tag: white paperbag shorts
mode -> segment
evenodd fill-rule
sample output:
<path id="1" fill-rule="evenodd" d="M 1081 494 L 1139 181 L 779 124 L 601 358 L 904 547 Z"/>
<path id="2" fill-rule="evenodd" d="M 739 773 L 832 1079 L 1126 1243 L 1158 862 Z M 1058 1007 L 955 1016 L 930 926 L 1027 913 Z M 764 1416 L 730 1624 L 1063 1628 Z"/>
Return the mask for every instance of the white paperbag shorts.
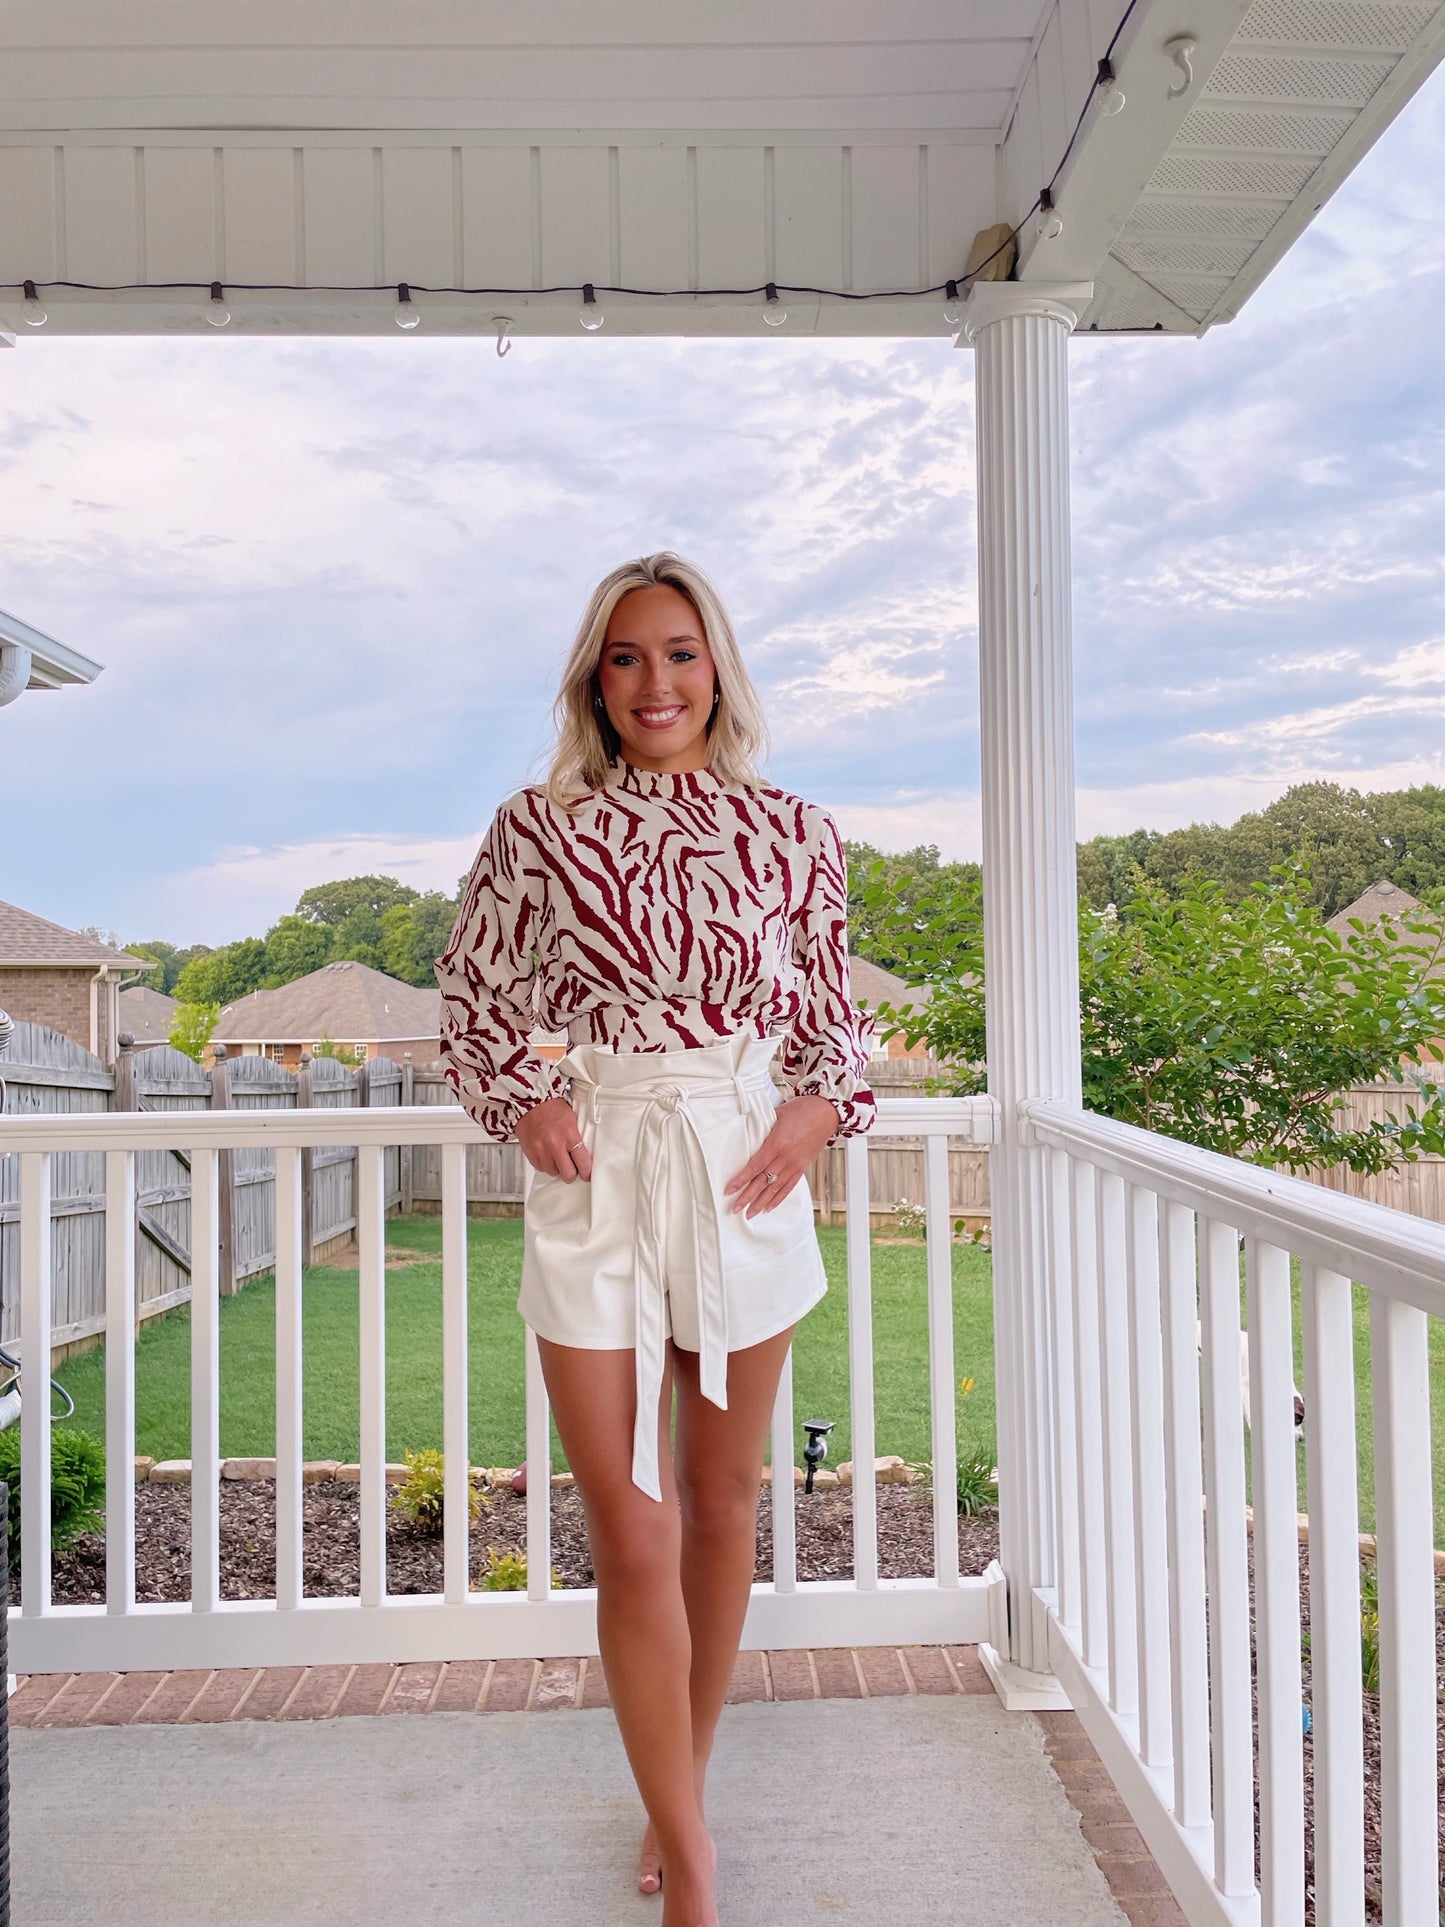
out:
<path id="1" fill-rule="evenodd" d="M 668 1339 L 700 1355 L 699 1378 L 704 1397 L 727 1408 L 727 1353 L 748 1348 L 788 1328 L 823 1297 L 827 1284 L 806 1176 L 773 1208 L 748 1219 L 722 1191 L 767 1137 L 778 1106 L 769 1066 L 781 1039 L 737 1035 L 718 1044 L 658 1053 L 622 1053 L 592 1043 L 575 1046 L 556 1066 L 571 1082 L 570 1094 L 592 1162 L 592 1178 L 567 1180 L 527 1168 L 520 1315 L 535 1333 L 557 1344 L 587 1349 L 635 1349 L 637 1397 L 632 1479 L 655 1499 L 661 1499 L 657 1454 L 658 1412 Z"/>

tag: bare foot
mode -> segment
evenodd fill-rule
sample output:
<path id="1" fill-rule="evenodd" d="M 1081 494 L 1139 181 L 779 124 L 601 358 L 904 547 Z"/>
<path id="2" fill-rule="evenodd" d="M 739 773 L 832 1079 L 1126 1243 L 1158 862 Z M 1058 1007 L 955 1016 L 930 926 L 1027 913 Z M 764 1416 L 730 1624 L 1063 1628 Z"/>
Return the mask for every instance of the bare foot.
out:
<path id="1" fill-rule="evenodd" d="M 680 1868 L 670 1874 L 665 1894 L 662 1927 L 719 1927 L 715 1893 L 717 1852 L 710 1835 L 704 1835 L 706 1860 Z"/>
<path id="2" fill-rule="evenodd" d="M 653 1826 L 649 1820 L 645 1831 L 639 1857 L 639 1891 L 648 1894 L 659 1892 L 662 1883 L 661 1856 Z"/>

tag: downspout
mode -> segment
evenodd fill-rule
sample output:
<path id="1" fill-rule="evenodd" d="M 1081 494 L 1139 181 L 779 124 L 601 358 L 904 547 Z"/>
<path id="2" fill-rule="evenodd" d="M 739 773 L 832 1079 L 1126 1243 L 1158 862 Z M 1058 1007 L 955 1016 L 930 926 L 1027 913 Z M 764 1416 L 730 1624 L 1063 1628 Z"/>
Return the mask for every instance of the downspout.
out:
<path id="1" fill-rule="evenodd" d="M 13 642 L 0 642 L 0 706 L 4 706 L 14 701 L 28 686 L 32 665 L 32 652 L 27 646 Z"/>
<path id="2" fill-rule="evenodd" d="M 100 1004 L 108 976 L 107 966 L 101 966 L 93 980 L 92 986 L 90 1020 L 90 1041 L 89 1048 L 93 1056 L 100 1056 L 101 1009 Z"/>

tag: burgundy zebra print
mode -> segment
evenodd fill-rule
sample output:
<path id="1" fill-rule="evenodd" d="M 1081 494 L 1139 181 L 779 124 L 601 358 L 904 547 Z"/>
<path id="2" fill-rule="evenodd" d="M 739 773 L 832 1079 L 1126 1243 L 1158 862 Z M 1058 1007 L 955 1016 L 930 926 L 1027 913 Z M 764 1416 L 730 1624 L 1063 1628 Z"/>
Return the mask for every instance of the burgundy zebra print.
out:
<path id="1" fill-rule="evenodd" d="M 778 1067 L 793 1095 L 820 1094 L 837 1105 L 842 1125 L 830 1142 L 868 1129 L 876 1101 L 863 1079 L 868 1057 L 865 1020 L 850 1000 L 845 855 L 837 828 L 826 811 L 767 783 L 728 788 L 707 769 L 679 774 L 642 771 L 620 760 L 570 819 L 553 808 L 539 784 L 521 789 L 499 808 L 470 873 L 456 924 L 436 968 L 442 995 L 441 1052 L 445 1074 L 465 1109 L 491 1138 L 506 1139 L 532 1104 L 565 1093 L 566 1080 L 527 1044 L 535 1025 L 623 1052 L 654 1052 L 715 1043 L 734 1033 L 783 1034 Z"/>

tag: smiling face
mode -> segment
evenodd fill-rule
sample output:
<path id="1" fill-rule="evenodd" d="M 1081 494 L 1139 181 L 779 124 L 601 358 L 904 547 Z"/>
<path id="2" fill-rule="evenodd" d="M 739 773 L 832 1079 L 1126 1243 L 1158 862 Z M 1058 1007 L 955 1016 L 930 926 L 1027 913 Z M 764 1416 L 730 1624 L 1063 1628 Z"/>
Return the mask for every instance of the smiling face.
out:
<path id="1" fill-rule="evenodd" d="M 702 768 L 707 762 L 707 726 L 713 712 L 715 672 L 700 616 L 688 597 L 667 584 L 632 590 L 619 601 L 610 618 L 597 672 L 607 716 L 620 739 L 623 759 L 646 770 L 680 772 Z"/>

